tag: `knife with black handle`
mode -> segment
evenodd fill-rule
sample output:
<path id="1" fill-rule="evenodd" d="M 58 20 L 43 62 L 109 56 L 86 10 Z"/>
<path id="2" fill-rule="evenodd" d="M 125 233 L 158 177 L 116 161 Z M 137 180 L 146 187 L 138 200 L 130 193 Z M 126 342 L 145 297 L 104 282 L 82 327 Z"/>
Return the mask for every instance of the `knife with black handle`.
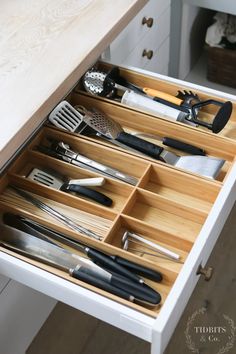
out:
<path id="1" fill-rule="evenodd" d="M 16 252 L 63 270 L 67 272 L 76 278 L 98 287 L 104 290 L 109 291 L 119 296 L 125 297 L 127 299 L 136 299 L 152 305 L 158 304 L 161 300 L 160 294 L 153 289 L 119 275 L 113 274 L 98 266 L 88 259 L 72 253 L 64 248 L 58 246 L 14 228 L 5 225 L 1 225 L 1 239 L 0 243 L 4 246 Z"/>
<path id="2" fill-rule="evenodd" d="M 121 276 L 115 274 L 111 274 L 108 281 L 103 280 L 91 273 L 89 268 L 80 267 L 80 268 L 71 269 L 70 274 L 77 279 L 82 280 L 90 284 L 98 287 L 101 289 L 111 292 L 116 295 L 123 297 L 131 301 L 132 297 L 134 301 L 142 301 L 150 305 L 156 305 L 160 303 L 161 299 L 161 295 L 153 289 L 147 286 L 143 285 Z"/>
<path id="3" fill-rule="evenodd" d="M 143 276 L 148 279 L 156 281 L 161 282 L 163 277 L 161 273 L 133 262 L 121 257 L 113 255 L 108 255 L 91 247 L 86 246 L 81 243 L 77 240 L 64 234 L 58 232 L 54 230 L 50 229 L 45 226 L 27 218 L 25 218 L 9 213 L 3 214 L 3 220 L 5 224 L 15 227 L 35 236 L 39 237 L 42 239 L 46 238 L 48 242 L 54 240 L 83 252 L 87 254 L 87 256 L 97 264 L 105 268 L 130 279 L 136 282 L 142 283 L 145 281 L 138 276 L 139 275 Z"/>

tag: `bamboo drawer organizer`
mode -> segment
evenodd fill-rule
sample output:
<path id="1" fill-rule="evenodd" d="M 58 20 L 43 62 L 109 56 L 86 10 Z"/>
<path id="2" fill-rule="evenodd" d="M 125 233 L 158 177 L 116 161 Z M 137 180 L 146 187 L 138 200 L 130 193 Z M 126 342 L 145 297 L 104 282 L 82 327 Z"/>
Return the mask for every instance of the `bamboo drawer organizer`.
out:
<path id="1" fill-rule="evenodd" d="M 163 273 L 163 281 L 158 283 L 146 281 L 161 294 L 163 304 L 175 281 L 221 189 L 235 159 L 236 149 L 236 142 L 180 123 L 175 123 L 124 107 L 107 99 L 95 98 L 81 92 L 78 87 L 66 98 L 74 105 L 78 104 L 89 108 L 93 107 L 99 109 L 121 124 L 127 132 L 138 131 L 173 137 L 203 148 L 209 156 L 224 158 L 226 162 L 217 180 L 212 180 L 184 171 L 147 157 L 145 158 L 93 137 L 87 137 L 63 131 L 51 126 L 47 122 L 14 161 L 1 182 L 0 209 L 4 212 L 10 212 L 30 218 L 56 230 L 66 233 L 89 245 L 107 253 L 121 256 L 130 260 L 157 270 Z M 92 159 L 112 167 L 137 178 L 136 187 L 106 176 L 106 184 L 98 189 L 113 200 L 112 207 L 105 207 L 83 198 L 44 186 L 25 178 L 34 167 L 45 169 L 51 168 L 71 179 L 99 176 L 99 173 L 90 172 L 51 157 L 45 155 L 37 150 L 37 146 L 41 144 L 47 144 L 48 138 L 62 141 L 69 144 L 72 149 Z M 35 207 L 15 195 L 9 187 L 11 183 L 31 193 L 41 200 L 77 221 L 83 216 L 85 223 L 90 214 L 90 227 L 103 237 L 102 241 L 97 241 L 69 229 Z M 146 254 L 138 253 L 140 246 L 136 245 L 132 246 L 136 251 L 126 251 L 122 249 L 122 236 L 125 230 L 133 231 L 181 255 L 180 262 L 175 262 L 163 257 L 156 257 Z M 1 248 L 1 250 L 40 267 L 71 281 L 148 315 L 152 317 L 157 317 L 161 305 L 149 308 L 134 304 L 70 277 L 66 273 Z M 148 85 L 138 76 L 131 81 L 140 86 Z M 162 88 L 173 94 L 175 89 L 169 84 L 162 83 Z M 233 116 L 231 126 L 234 127 Z M 182 156 L 182 153 L 172 150 Z"/>
<path id="2" fill-rule="evenodd" d="M 197 94 L 202 101 L 210 99 L 215 99 L 219 101 L 227 101 L 213 93 L 211 94 L 204 92 L 204 90 L 200 90 L 198 86 L 193 88 L 193 84 L 187 85 L 181 84 L 181 87 L 175 83 L 171 81 L 167 81 L 165 76 L 165 79 L 157 78 L 153 76 L 128 69 L 119 66 L 120 71 L 120 75 L 130 82 L 140 87 L 146 87 L 155 89 L 166 93 L 171 95 L 176 96 L 179 90 L 190 90 Z M 189 129 L 200 130 L 206 132 L 204 133 L 213 134 L 214 137 L 219 136 L 231 139 L 233 140 L 236 139 L 236 100 L 231 100 L 233 104 L 233 111 L 230 119 L 223 130 L 216 135 L 212 133 L 204 127 L 200 127 L 196 128 L 188 126 Z M 204 107 L 200 110 L 198 115 L 200 119 L 207 122 L 211 121 L 213 116 L 215 112 L 215 108 L 210 105 Z M 109 63 L 101 62 L 96 62 L 96 68 L 101 71 L 108 72 L 115 66 Z M 126 107 L 117 101 L 106 98 L 96 96 L 96 98 L 116 105 Z M 74 91 L 88 95 L 84 90 L 80 81 Z M 178 121 L 177 125 L 186 127 L 186 125 Z M 129 110 L 136 110 L 130 107 Z"/>

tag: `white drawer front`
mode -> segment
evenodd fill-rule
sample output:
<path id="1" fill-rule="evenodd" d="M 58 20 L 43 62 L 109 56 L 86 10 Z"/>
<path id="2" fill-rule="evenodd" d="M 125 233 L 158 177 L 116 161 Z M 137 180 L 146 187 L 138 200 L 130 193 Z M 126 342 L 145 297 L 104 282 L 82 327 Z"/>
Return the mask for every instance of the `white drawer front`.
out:
<path id="1" fill-rule="evenodd" d="M 164 12 L 157 25 L 159 25 L 159 30 L 157 33 L 151 32 L 146 36 L 142 40 L 128 56 L 122 61 L 122 65 L 128 65 L 146 69 L 147 70 L 155 72 L 161 72 L 164 62 L 168 61 L 169 55 L 169 41 L 168 41 L 170 21 L 170 7 Z M 144 50 L 153 52 L 153 55 L 151 59 L 149 59 L 145 56 L 142 55 Z"/>
<path id="2" fill-rule="evenodd" d="M 129 55 L 140 42 L 146 38 L 147 42 L 155 50 L 160 44 L 169 34 L 170 28 L 169 24 L 170 18 L 170 1 L 160 0 L 155 0 L 153 1 L 149 1 L 147 5 L 143 9 L 120 34 L 115 41 L 111 43 L 110 48 L 110 58 L 111 62 L 119 64 L 124 63 L 124 59 Z M 142 20 L 144 17 L 149 18 L 153 18 L 153 24 L 150 28 L 146 25 L 142 25 Z M 167 19 L 166 14 L 168 12 L 169 19 Z M 137 65 L 132 63 L 131 65 Z M 125 61 L 126 64 L 129 63 Z"/>
<path id="3" fill-rule="evenodd" d="M 168 74 L 168 68 L 169 60 L 168 62 L 169 54 L 169 36 L 154 53 L 153 58 L 145 64 L 144 69 L 147 70 L 159 73 L 164 75 Z"/>

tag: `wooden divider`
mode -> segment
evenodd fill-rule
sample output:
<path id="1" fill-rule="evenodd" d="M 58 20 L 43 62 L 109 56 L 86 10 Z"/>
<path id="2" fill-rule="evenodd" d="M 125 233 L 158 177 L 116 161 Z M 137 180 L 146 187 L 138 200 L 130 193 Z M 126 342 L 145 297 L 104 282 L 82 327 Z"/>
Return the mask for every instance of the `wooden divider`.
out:
<path id="1" fill-rule="evenodd" d="M 146 87 L 151 88 L 176 96 L 179 90 L 182 91 L 186 90 L 189 91 L 188 86 L 181 85 L 181 87 L 175 83 L 169 82 L 163 79 L 154 78 L 150 75 L 146 75 L 127 69 L 120 67 L 120 73 L 122 77 L 124 77 L 127 81 L 132 83 L 140 87 Z M 201 101 L 207 100 L 212 98 L 217 100 L 224 103 L 224 99 L 220 98 L 213 94 L 207 94 L 199 89 L 194 89 L 193 92 L 197 94 Z M 114 65 L 107 63 L 102 62 L 98 62 L 96 65 L 99 70 L 106 72 L 108 72 Z M 230 120 L 235 124 L 236 118 L 236 99 L 232 102 L 233 104 L 233 112 Z M 211 106 L 203 107 L 202 111 L 211 114 L 211 115 L 215 113 L 215 107 Z M 82 88 L 82 84 L 78 84 L 78 89 Z"/>
<path id="2" fill-rule="evenodd" d="M 2 177 L 3 187 L 0 197 L 0 209 L 2 213 L 9 212 L 30 218 L 52 229 L 63 232 L 83 243 L 101 250 L 109 254 L 117 255 L 159 271 L 163 273 L 163 282 L 159 284 L 148 280 L 148 284 L 161 293 L 163 303 L 180 271 L 209 212 L 221 188 L 222 183 L 180 171 L 161 163 L 137 156 L 103 144 L 99 145 L 94 141 L 50 127 L 43 127 L 41 131 L 25 149 L 12 165 L 7 176 Z M 63 173 L 68 178 L 82 178 L 96 176 L 100 176 L 99 172 L 95 173 L 53 158 L 42 153 L 36 149 L 39 144 L 48 144 L 48 139 L 61 140 L 70 145 L 72 149 L 92 159 L 112 167 L 137 178 L 137 185 L 131 185 L 115 179 L 108 177 L 104 186 L 100 190 L 111 197 L 114 201 L 113 207 L 109 208 L 67 193 L 44 186 L 26 178 L 32 168 L 53 169 L 58 173 Z M 63 213 L 76 222 L 80 222 L 79 216 L 83 214 L 89 216 L 89 222 L 85 225 L 98 233 L 104 240 L 99 241 L 77 232 L 67 227 L 16 195 L 8 186 L 15 185 L 25 190 L 48 205 Z M 123 249 L 122 236 L 126 230 L 132 231 L 179 254 L 181 259 L 177 262 L 161 256 L 155 257 L 144 252 L 141 245 L 134 244 L 127 251 Z M 115 296 L 78 281 L 61 272 L 37 262 L 40 267 L 88 288 L 153 317 L 157 317 L 160 306 L 156 306 L 150 309 L 139 304 L 132 304 Z M 29 262 L 35 264 L 33 260 L 25 259 Z M 224 153 L 229 155 L 229 149 Z"/>

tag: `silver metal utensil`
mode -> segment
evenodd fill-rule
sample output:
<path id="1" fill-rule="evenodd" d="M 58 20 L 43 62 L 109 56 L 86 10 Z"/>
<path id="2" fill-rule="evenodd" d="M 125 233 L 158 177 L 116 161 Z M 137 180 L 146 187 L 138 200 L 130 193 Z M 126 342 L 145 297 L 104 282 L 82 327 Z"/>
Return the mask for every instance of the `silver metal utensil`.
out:
<path id="1" fill-rule="evenodd" d="M 132 240 L 134 240 L 133 239 L 143 246 L 144 243 L 145 247 L 151 249 L 156 252 L 160 253 L 173 260 L 179 260 L 181 256 L 176 253 L 171 251 L 170 250 L 159 245 L 158 244 L 146 239 L 146 238 L 140 235 L 133 233 L 134 232 L 125 231 L 124 235 L 122 236 L 122 240 L 123 248 L 128 251 L 129 239 Z"/>
<path id="2" fill-rule="evenodd" d="M 83 122 L 83 116 L 71 105 L 66 101 L 64 100 L 58 104 L 50 114 L 48 117 L 49 121 L 54 125 L 59 128 L 73 132 L 77 131 L 79 127 L 82 129 L 81 123 Z"/>
<path id="3" fill-rule="evenodd" d="M 70 218 L 66 216 L 62 213 L 44 203 L 27 192 L 21 189 L 11 185 L 10 188 L 16 192 L 16 193 L 35 206 L 59 221 L 68 227 L 75 231 L 86 235 L 100 241 L 102 238 L 94 232 L 82 226 L 77 224 L 70 219 Z"/>
<path id="4" fill-rule="evenodd" d="M 1 225 L 1 238 L 0 243 L 5 247 L 31 258 L 36 259 L 68 272 L 71 276 L 95 286 L 99 288 L 131 301 L 139 301 L 144 304 L 155 305 L 161 301 L 161 295 L 151 288 L 140 283 L 134 282 L 128 279 L 109 272 L 101 267 L 95 264 L 90 260 L 73 253 L 61 247 L 59 247 L 51 243 L 5 225 Z"/>
<path id="5" fill-rule="evenodd" d="M 55 176 L 55 171 L 53 174 L 38 168 L 34 168 L 27 177 L 28 178 L 34 181 L 49 187 L 66 192 L 75 193 L 92 200 L 96 202 L 105 206 L 111 206 L 113 202 L 111 198 L 108 197 L 104 194 L 96 190 L 89 188 L 86 186 L 81 186 L 76 180 L 72 180 L 66 181 L 56 175 Z"/>
<path id="6" fill-rule="evenodd" d="M 106 73 L 102 71 L 96 70 L 93 68 L 86 72 L 82 79 L 83 85 L 85 89 L 85 90 L 93 95 L 106 97 L 112 97 L 116 95 L 116 91 L 117 89 L 123 91 L 124 93 L 127 89 L 126 87 L 115 82 L 113 79 L 109 78 L 109 73 Z"/>
<path id="7" fill-rule="evenodd" d="M 95 109 L 90 111 L 86 109 L 82 106 L 76 106 L 75 108 L 66 101 L 63 101 L 58 104 L 50 114 L 48 118 L 51 123 L 55 126 L 59 128 L 73 133 L 77 133 L 91 136 L 96 136 L 113 144 L 127 150 L 140 154 L 140 152 L 114 139 L 108 137 L 100 133 L 94 126 L 94 118 L 99 119 L 99 116 L 103 116 L 105 114 Z M 87 125 L 88 126 L 93 129 L 86 129 Z"/>
<path id="8" fill-rule="evenodd" d="M 56 154 L 60 154 L 60 156 L 63 160 L 75 165 L 79 164 L 79 166 L 82 162 L 82 164 L 87 166 L 95 171 L 103 174 L 117 179 L 130 184 L 132 185 L 136 185 L 138 183 L 138 179 L 132 176 L 130 176 L 116 169 L 110 167 L 106 165 L 100 163 L 94 160 L 92 160 L 83 155 L 79 154 L 79 153 L 72 150 L 71 149 L 69 145 L 61 141 L 53 141 L 49 150 Z"/>
<path id="9" fill-rule="evenodd" d="M 176 155 L 159 146 L 125 132 L 119 123 L 104 114 L 100 114 L 86 117 L 85 122 L 91 127 L 102 135 L 107 137 L 108 139 L 112 139 L 120 142 L 142 153 L 155 159 L 161 160 L 169 164 L 206 177 L 214 179 L 218 176 L 219 172 L 225 161 L 226 160 L 197 155 L 183 156 Z"/>

